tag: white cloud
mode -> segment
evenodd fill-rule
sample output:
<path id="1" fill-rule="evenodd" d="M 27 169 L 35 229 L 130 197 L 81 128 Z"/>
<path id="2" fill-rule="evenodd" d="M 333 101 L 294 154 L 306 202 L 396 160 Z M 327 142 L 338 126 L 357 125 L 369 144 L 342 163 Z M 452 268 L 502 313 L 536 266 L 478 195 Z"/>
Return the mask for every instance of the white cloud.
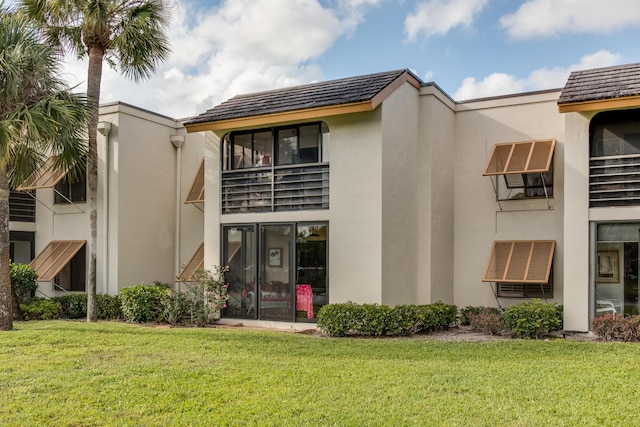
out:
<path id="1" fill-rule="evenodd" d="M 425 37 L 430 37 L 436 35 L 444 35 L 454 28 L 458 27 L 471 28 L 474 19 L 477 14 L 481 12 L 488 2 L 488 0 L 429 0 L 417 4 L 413 12 L 407 15 L 405 22 L 405 32 L 409 41 L 415 41 L 423 32 Z"/>
<path id="2" fill-rule="evenodd" d="M 620 62 L 621 55 L 609 52 L 605 50 L 601 50 L 592 54 L 583 56 L 578 64 L 574 64 L 564 67 L 543 68 L 532 71 L 526 78 L 520 79 L 512 75 L 501 73 L 493 73 L 478 82 L 474 77 L 465 78 L 460 87 L 452 97 L 457 100 L 462 100 L 539 90 L 563 87 L 570 73 L 576 70 L 588 69 L 614 65 Z"/>
<path id="3" fill-rule="evenodd" d="M 513 13 L 503 16 L 500 20 L 502 27 L 506 29 L 511 37 L 521 39 L 537 37 L 553 36 L 563 33 L 588 33 L 607 34 L 631 26 L 640 26 L 640 2 L 636 0 L 579 0 L 529 0 L 524 3 Z"/>
<path id="4" fill-rule="evenodd" d="M 322 70 L 314 62 L 341 37 L 361 23 L 368 7 L 376 6 L 380 0 L 340 0 L 335 9 L 323 7 L 319 0 L 223 0 L 217 7 L 202 8 L 203 2 L 192 0 L 181 0 L 173 13 L 168 35 L 173 53 L 167 63 L 162 65 L 150 81 L 137 84 L 129 81 L 104 64 L 103 73 L 101 103 L 121 101 L 174 117 L 180 118 L 199 113 L 237 94 L 323 80 Z M 86 81 L 86 65 L 68 57 L 65 71 L 73 76 L 70 80 L 73 84 Z M 80 89 L 86 90 L 86 83 Z"/>

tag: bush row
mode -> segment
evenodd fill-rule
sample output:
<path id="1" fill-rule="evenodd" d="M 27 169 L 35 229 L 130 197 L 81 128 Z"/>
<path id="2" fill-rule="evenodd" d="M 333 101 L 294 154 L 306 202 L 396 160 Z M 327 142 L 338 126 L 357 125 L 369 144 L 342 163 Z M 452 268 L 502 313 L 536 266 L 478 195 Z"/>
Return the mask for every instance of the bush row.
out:
<path id="1" fill-rule="evenodd" d="M 447 328 L 456 322 L 457 306 L 449 305 L 440 302 L 427 305 L 400 305 L 393 307 L 375 304 L 358 304 L 351 302 L 325 305 L 318 313 L 318 328 L 330 336 L 337 337 L 348 335 L 377 336 L 401 336 Z"/>
<path id="2" fill-rule="evenodd" d="M 552 303 L 544 303 L 536 298 L 510 307 L 503 311 L 496 308 L 470 306 L 460 310 L 460 323 L 471 325 L 472 329 L 483 333 L 498 334 L 505 330 L 509 332 L 516 337 L 521 338 L 539 339 L 555 331 L 561 330 L 563 326 L 563 306 Z"/>
<path id="3" fill-rule="evenodd" d="M 61 318 L 76 319 L 86 317 L 87 313 L 87 295 L 83 293 L 73 293 L 46 299 L 35 298 L 28 302 L 20 305 L 25 320 L 48 320 Z M 105 320 L 116 320 L 122 318 L 119 297 L 99 294 L 96 299 L 97 313 L 97 318 Z"/>
<path id="4" fill-rule="evenodd" d="M 456 315 L 460 324 L 467 324 L 481 333 L 497 334 L 505 330 L 520 338 L 541 338 L 552 332 L 562 329 L 563 321 L 562 306 L 543 302 L 534 299 L 508 308 L 504 311 L 495 308 L 470 306 L 458 311 L 457 306 L 440 303 L 425 305 L 401 305 L 393 307 L 375 304 L 357 304 L 352 302 L 326 305 L 318 313 L 318 328 L 329 336 L 338 337 L 349 335 L 372 336 L 402 336 L 448 328 L 456 323 Z"/>
<path id="5" fill-rule="evenodd" d="M 98 319 L 111 320 L 122 319 L 128 322 L 140 323 L 157 322 L 164 322 L 175 324 L 187 320 L 201 326 L 211 321 L 214 309 L 205 305 L 204 296 L 205 291 L 199 288 L 182 292 L 175 292 L 162 284 L 151 285 L 144 284 L 123 288 L 118 296 L 97 295 L 97 315 Z M 20 305 L 25 320 L 48 320 L 61 318 L 74 319 L 85 318 L 87 314 L 87 295 L 83 293 L 71 293 L 59 296 L 46 299 L 35 298 L 26 303 Z"/>
<path id="6" fill-rule="evenodd" d="M 618 316 L 614 317 L 611 313 L 603 316 L 594 318 L 592 324 L 592 332 L 598 336 L 598 337 L 607 341 L 616 341 L 635 342 L 640 341 L 640 315 L 629 317 Z"/>

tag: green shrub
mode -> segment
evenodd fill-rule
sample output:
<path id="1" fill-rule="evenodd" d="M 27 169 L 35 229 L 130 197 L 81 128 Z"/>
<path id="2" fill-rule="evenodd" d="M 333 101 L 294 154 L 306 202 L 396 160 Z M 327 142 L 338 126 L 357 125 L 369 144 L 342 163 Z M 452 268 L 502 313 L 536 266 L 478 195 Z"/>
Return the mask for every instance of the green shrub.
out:
<path id="1" fill-rule="evenodd" d="M 607 341 L 623 341 L 627 342 L 640 341 L 640 316 L 634 316 L 627 318 L 620 316 L 614 317 L 611 313 L 603 316 L 594 318 L 592 322 L 592 332 L 598 336 L 598 337 Z"/>
<path id="2" fill-rule="evenodd" d="M 167 298 L 164 301 L 163 320 L 164 320 L 172 325 L 176 325 L 185 317 L 190 314 L 190 302 L 185 292 L 178 292 L 170 291 Z"/>
<path id="3" fill-rule="evenodd" d="M 562 329 L 563 321 L 561 315 L 562 311 L 556 304 L 548 303 L 544 303 L 536 299 L 512 306 L 506 309 L 504 313 L 504 318 L 505 328 L 517 337 L 524 338 L 541 338 L 547 335 L 551 332 Z"/>
<path id="4" fill-rule="evenodd" d="M 504 322 L 502 316 L 502 312 L 500 309 L 489 307 L 482 307 L 479 312 L 469 311 L 467 315 L 469 319 L 469 323 L 474 331 L 492 335 L 499 334 L 504 328 Z"/>
<path id="5" fill-rule="evenodd" d="M 388 334 L 393 336 L 397 335 L 401 336 L 412 335 L 422 330 L 424 326 L 424 320 L 421 315 L 421 307 L 416 305 L 398 305 L 393 308 L 389 321 L 388 327 Z"/>
<path id="6" fill-rule="evenodd" d="M 34 299 L 25 304 L 21 304 L 20 307 L 25 320 L 48 320 L 60 318 L 63 310 L 59 302 L 49 299 Z"/>
<path id="7" fill-rule="evenodd" d="M 317 326 L 328 335 L 335 337 L 341 337 L 360 329 L 360 323 L 362 307 L 352 302 L 337 304 L 329 304 L 322 307 L 319 312 Z"/>
<path id="8" fill-rule="evenodd" d="M 63 295 L 50 298 L 51 300 L 59 302 L 62 308 L 62 312 L 61 316 L 71 319 L 77 319 L 86 317 L 87 313 L 87 295 L 84 293 L 68 293 Z"/>
<path id="9" fill-rule="evenodd" d="M 77 319 L 87 317 L 87 293 L 69 293 L 64 295 L 52 297 L 51 300 L 59 302 L 62 308 L 62 317 L 72 319 Z M 96 299 L 97 315 L 98 319 L 113 320 L 120 319 L 122 316 L 119 297 L 102 294 L 98 294 Z"/>
<path id="10" fill-rule="evenodd" d="M 105 294 L 98 294 L 96 300 L 97 312 L 97 316 L 99 319 L 112 320 L 117 320 L 123 318 L 122 314 L 121 305 L 120 299 L 118 295 L 114 296 Z"/>
<path id="11" fill-rule="evenodd" d="M 37 289 L 37 275 L 33 269 L 29 265 L 10 263 L 10 280 L 14 290 L 18 299 L 18 303 L 22 304 L 26 303 L 31 299 L 32 295 Z"/>
<path id="12" fill-rule="evenodd" d="M 396 336 L 407 335 L 423 331 L 433 331 L 447 328 L 456 321 L 457 306 L 440 303 L 419 306 L 413 305 L 402 305 L 391 307 L 375 304 L 369 304 L 359 305 L 352 302 L 339 304 L 331 304 L 323 306 L 318 315 L 318 328 L 331 336 L 339 337 L 351 334 L 359 334 L 365 336 Z"/>
<path id="13" fill-rule="evenodd" d="M 433 331 L 448 329 L 451 325 L 455 324 L 458 311 L 457 306 L 450 304 L 446 304 L 439 301 L 438 302 L 422 306 L 425 310 L 429 310 L 432 312 L 431 323 L 424 326 L 422 330 Z"/>
<path id="14" fill-rule="evenodd" d="M 157 322 L 162 321 L 164 311 L 165 303 L 169 290 L 163 287 L 144 284 L 123 288 L 119 296 L 123 318 L 127 321 L 140 323 L 149 322 Z"/>
<path id="15" fill-rule="evenodd" d="M 361 306 L 359 328 L 358 327 L 360 333 L 365 336 L 375 336 L 388 335 L 388 325 L 390 322 L 392 308 L 375 304 L 365 304 Z"/>

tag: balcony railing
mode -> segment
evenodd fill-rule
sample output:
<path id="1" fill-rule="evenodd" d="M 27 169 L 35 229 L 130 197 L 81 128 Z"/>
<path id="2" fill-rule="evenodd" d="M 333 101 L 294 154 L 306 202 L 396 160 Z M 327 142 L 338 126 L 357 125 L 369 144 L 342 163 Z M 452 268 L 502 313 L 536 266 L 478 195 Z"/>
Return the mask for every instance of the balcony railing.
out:
<path id="1" fill-rule="evenodd" d="M 311 165 L 278 166 L 271 169 L 258 168 L 230 171 L 222 172 L 222 213 L 267 212 L 277 211 L 329 209 L 329 164 L 315 164 Z"/>
<path id="2" fill-rule="evenodd" d="M 25 192 L 11 191 L 9 199 L 9 211 L 10 221 L 23 222 L 35 222 L 36 201 L 32 194 Z"/>
<path id="3" fill-rule="evenodd" d="M 624 156 L 596 157 L 590 158 L 590 207 L 625 206 L 629 206 L 640 205 L 640 155 L 628 155 Z"/>

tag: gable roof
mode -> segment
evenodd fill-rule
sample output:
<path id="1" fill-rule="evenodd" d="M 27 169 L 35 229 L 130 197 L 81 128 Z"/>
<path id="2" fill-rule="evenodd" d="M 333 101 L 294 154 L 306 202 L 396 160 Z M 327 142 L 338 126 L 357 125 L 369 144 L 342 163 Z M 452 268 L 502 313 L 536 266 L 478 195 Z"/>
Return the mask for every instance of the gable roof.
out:
<path id="1" fill-rule="evenodd" d="M 417 88 L 423 83 L 407 69 L 398 70 L 303 85 L 293 87 L 236 96 L 212 108 L 188 121 L 184 124 L 190 132 L 202 130 L 227 128 L 260 123 L 283 121 L 281 117 L 295 113 L 298 118 L 308 118 L 359 111 L 370 111 L 379 105 L 386 97 L 403 83 L 408 82 Z"/>
<path id="2" fill-rule="evenodd" d="M 592 69 L 572 72 L 558 100 L 559 112 L 580 111 L 587 111 L 608 108 L 621 108 L 640 105 L 640 63 Z"/>

